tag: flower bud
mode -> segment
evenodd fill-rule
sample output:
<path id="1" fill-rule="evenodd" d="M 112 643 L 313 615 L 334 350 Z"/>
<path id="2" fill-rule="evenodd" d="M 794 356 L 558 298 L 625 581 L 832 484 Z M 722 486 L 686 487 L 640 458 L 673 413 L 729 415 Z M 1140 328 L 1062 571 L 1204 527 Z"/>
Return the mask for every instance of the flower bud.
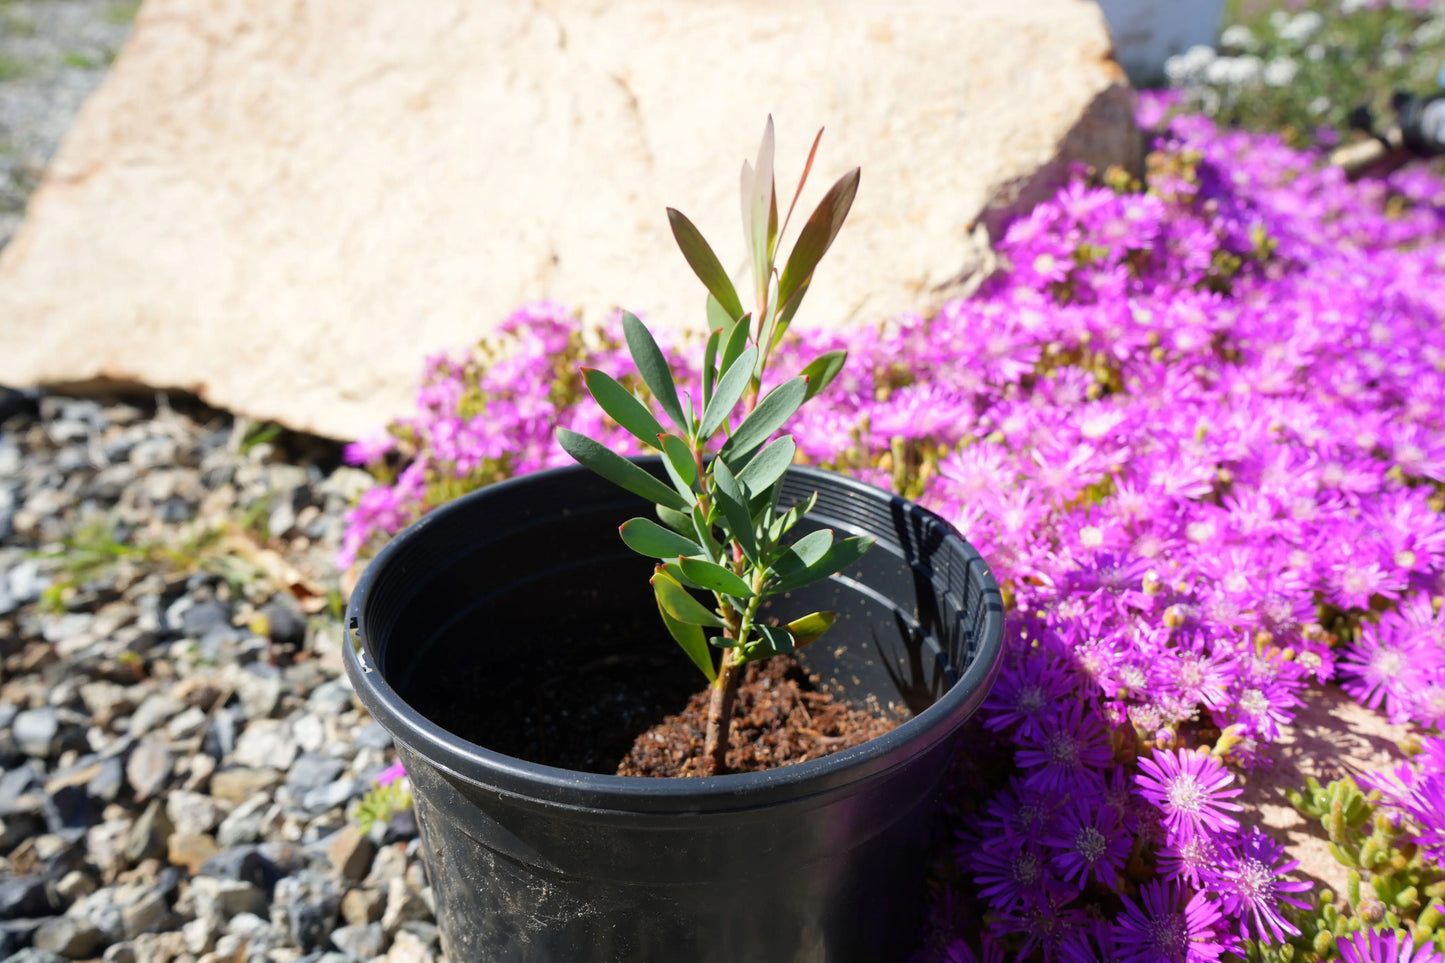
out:
<path id="1" fill-rule="evenodd" d="M 1166 627 L 1172 629 L 1177 628 L 1183 625 L 1186 619 L 1185 611 L 1182 605 L 1175 604 L 1168 607 L 1163 614 L 1163 622 Z"/>
<path id="2" fill-rule="evenodd" d="M 1143 574 L 1142 583 L 1142 589 L 1145 594 L 1151 596 L 1156 596 L 1162 593 L 1163 589 L 1163 583 L 1161 578 L 1155 569 L 1150 569 Z"/>
<path id="3" fill-rule="evenodd" d="M 1356 909 L 1357 916 L 1368 925 L 1373 926 L 1377 925 L 1383 921 L 1387 911 L 1385 904 L 1379 899 L 1372 895 L 1367 895 L 1361 899 Z"/>

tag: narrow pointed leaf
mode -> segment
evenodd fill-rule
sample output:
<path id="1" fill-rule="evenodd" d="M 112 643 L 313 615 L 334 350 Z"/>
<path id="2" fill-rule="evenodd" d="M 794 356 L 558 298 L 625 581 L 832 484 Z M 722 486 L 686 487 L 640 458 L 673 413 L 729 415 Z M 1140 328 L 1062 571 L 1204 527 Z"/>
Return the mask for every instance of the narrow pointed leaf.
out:
<path id="1" fill-rule="evenodd" d="M 791 436 L 785 435 L 769 444 L 758 452 L 738 474 L 737 478 L 754 497 L 763 493 L 786 473 L 793 460 L 796 450 L 796 444 Z"/>
<path id="2" fill-rule="evenodd" d="M 781 627 L 765 625 L 757 625 L 756 628 L 765 641 L 767 649 L 773 654 L 788 654 L 795 650 L 794 641 L 788 629 Z"/>
<path id="3" fill-rule="evenodd" d="M 680 568 L 689 579 L 707 589 L 736 598 L 744 599 L 753 597 L 754 593 L 748 584 L 740 576 L 723 566 L 716 563 L 693 558 L 681 557 L 678 561 Z"/>
<path id="4" fill-rule="evenodd" d="M 854 168 L 831 187 L 803 228 L 785 266 L 780 281 L 779 296 L 785 305 L 801 285 L 810 279 L 816 266 L 833 242 L 851 207 L 859 185 L 860 169 Z"/>
<path id="5" fill-rule="evenodd" d="M 814 641 L 823 635 L 834 623 L 836 619 L 835 613 L 828 611 L 814 612 L 788 623 L 787 628 L 792 635 L 795 647 L 800 648 Z"/>
<path id="6" fill-rule="evenodd" d="M 810 400 L 826 388 L 843 368 L 846 362 L 846 351 L 838 351 L 828 352 L 816 358 L 801 370 L 800 375 L 809 379 L 804 401 Z"/>
<path id="7" fill-rule="evenodd" d="M 807 182 L 824 130 L 820 128 L 815 137 L 794 195 L 784 219 L 780 234 L 785 233 L 794 210 Z"/>
<path id="8" fill-rule="evenodd" d="M 792 417 L 802 403 L 807 389 L 807 379 L 796 377 L 775 388 L 764 397 L 736 430 L 722 449 L 722 455 L 744 455 L 759 446 Z"/>
<path id="9" fill-rule="evenodd" d="M 714 636 L 709 639 L 709 644 L 715 647 L 726 649 L 736 647 L 738 640 L 724 636 Z"/>
<path id="10" fill-rule="evenodd" d="M 654 509 L 660 520 L 670 529 L 682 535 L 686 536 L 693 532 L 692 519 L 690 514 L 660 505 Z"/>
<path id="11" fill-rule="evenodd" d="M 845 569 L 862 558 L 873 545 L 874 539 L 858 536 L 837 541 L 823 557 L 803 570 L 783 577 L 771 589 L 769 594 L 785 592 L 819 581 Z"/>
<path id="12" fill-rule="evenodd" d="M 713 474 L 716 484 L 716 500 L 726 519 L 731 536 L 736 540 L 747 558 L 756 565 L 758 555 L 752 520 L 740 487 L 725 462 L 719 457 L 713 461 Z"/>
<path id="13" fill-rule="evenodd" d="M 711 399 L 718 373 L 716 367 L 717 354 L 722 342 L 721 338 L 724 329 L 715 329 L 710 332 L 705 344 L 702 371 L 702 396 L 705 411 Z"/>
<path id="14" fill-rule="evenodd" d="M 673 617 L 662 604 L 659 594 L 659 609 L 666 628 L 688 657 L 703 673 L 711 684 L 716 680 L 717 675 L 710 649 L 702 628 L 697 625 L 684 622 Z"/>
<path id="15" fill-rule="evenodd" d="M 630 313 L 624 311 L 623 318 L 624 334 L 634 363 L 648 388 L 677 427 L 687 433 L 691 426 L 685 419 L 672 374 L 664 356 L 650 333 L 640 320 Z"/>
<path id="16" fill-rule="evenodd" d="M 602 371 L 584 366 L 582 370 L 588 390 L 601 408 L 615 421 L 626 430 L 652 448 L 658 448 L 658 436 L 663 430 L 658 421 L 641 401 L 615 380 Z"/>
<path id="17" fill-rule="evenodd" d="M 690 489 L 697 479 L 697 470 L 692 451 L 682 439 L 670 434 L 663 434 L 660 439 L 660 444 L 668 462 L 683 481 L 685 486 Z"/>
<path id="18" fill-rule="evenodd" d="M 654 573 L 652 581 L 660 607 L 673 618 L 692 625 L 701 625 L 715 627 L 722 627 L 726 624 L 714 613 L 696 599 L 675 579 L 665 571 Z"/>
<path id="19" fill-rule="evenodd" d="M 702 547 L 695 542 L 648 519 L 639 517 L 628 520 L 618 530 L 625 544 L 634 551 L 646 556 L 659 559 L 668 559 L 683 556 L 704 554 Z"/>
<path id="20" fill-rule="evenodd" d="M 750 381 L 756 348 L 749 345 L 737 360 L 730 366 L 720 378 L 715 392 L 703 414 L 699 434 L 699 438 L 710 438 L 725 421 L 741 399 Z"/>
<path id="21" fill-rule="evenodd" d="M 556 436 L 561 447 L 579 463 L 622 488 L 657 504 L 681 510 L 690 507 L 680 494 L 666 484 L 635 464 L 592 439 L 565 428 L 557 428 Z"/>
<path id="22" fill-rule="evenodd" d="M 719 373 L 725 373 L 730 370 L 737 360 L 748 347 L 751 316 L 746 314 L 732 330 L 728 340 L 724 346 L 719 365 Z"/>
<path id="23" fill-rule="evenodd" d="M 704 590 L 703 586 L 698 585 L 686 577 L 676 560 L 663 563 L 662 567 L 664 571 L 680 584 L 687 588 L 701 591 Z"/>
<path id="24" fill-rule="evenodd" d="M 750 242 L 753 233 L 752 228 L 752 204 L 753 186 L 755 175 L 751 162 L 744 159 L 740 177 L 739 194 L 741 201 L 742 224 L 745 243 Z"/>
<path id="25" fill-rule="evenodd" d="M 709 332 L 721 330 L 723 334 L 720 343 L 725 343 L 732 326 L 736 322 L 736 317 L 729 314 L 710 292 L 706 304 L 706 314 Z"/>
<path id="26" fill-rule="evenodd" d="M 711 294 L 728 313 L 735 317 L 742 315 L 742 305 L 734 287 L 725 270 L 710 246 L 690 220 L 679 211 L 667 207 L 667 213 L 675 239 L 689 265 Z"/>
<path id="27" fill-rule="evenodd" d="M 788 328 L 811 284 L 811 277 L 803 281 L 793 292 L 787 302 L 781 305 L 778 316 L 774 337 L 774 346 L 780 341 Z"/>
<path id="28" fill-rule="evenodd" d="M 834 532 L 829 529 L 822 529 L 809 534 L 790 545 L 780 555 L 773 565 L 773 570 L 780 575 L 786 576 L 803 571 L 823 558 L 831 548 L 834 540 Z"/>
<path id="29" fill-rule="evenodd" d="M 753 171 L 751 196 L 746 200 L 750 207 L 750 223 L 749 248 L 752 256 L 754 281 L 760 303 L 765 295 L 768 278 L 769 231 L 772 226 L 768 201 L 774 196 L 774 126 L 771 116 L 768 117 Z"/>

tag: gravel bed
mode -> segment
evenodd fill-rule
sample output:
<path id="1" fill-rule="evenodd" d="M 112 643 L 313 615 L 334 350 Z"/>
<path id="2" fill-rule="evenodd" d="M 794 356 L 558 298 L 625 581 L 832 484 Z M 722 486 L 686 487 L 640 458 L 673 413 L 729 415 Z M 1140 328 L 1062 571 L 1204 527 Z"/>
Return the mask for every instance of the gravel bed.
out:
<path id="1" fill-rule="evenodd" d="M 4 247 L 19 225 L 29 196 L 85 98 L 99 84 L 129 32 L 139 0 L 0 0 L 0 248 Z"/>
<path id="2" fill-rule="evenodd" d="M 433 961 L 441 954 L 411 812 L 397 813 L 362 832 L 354 816 L 358 801 L 394 758 L 389 737 L 362 711 L 342 671 L 338 577 L 331 560 L 341 532 L 343 510 L 370 478 L 340 464 L 336 445 L 288 435 L 258 443 L 257 427 L 197 405 L 25 396 L 0 391 L 0 854 L 0 959 L 32 963 L 70 959 L 144 963 Z"/>

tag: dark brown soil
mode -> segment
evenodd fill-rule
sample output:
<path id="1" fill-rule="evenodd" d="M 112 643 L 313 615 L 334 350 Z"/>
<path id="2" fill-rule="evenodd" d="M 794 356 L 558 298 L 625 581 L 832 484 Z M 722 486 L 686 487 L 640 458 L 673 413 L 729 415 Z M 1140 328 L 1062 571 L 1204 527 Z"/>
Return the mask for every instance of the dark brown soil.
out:
<path id="1" fill-rule="evenodd" d="M 438 725 L 478 745 L 522 760 L 576 771 L 662 777 L 698 775 L 695 762 L 702 749 L 709 689 L 697 690 L 700 677 L 692 665 L 661 644 L 648 658 L 625 652 L 604 656 L 582 665 L 542 658 L 527 665 L 525 675 L 507 675 L 500 685 L 496 671 L 477 670 L 432 678 L 429 693 L 417 693 L 419 708 Z M 727 760 L 730 772 L 757 771 L 820 757 L 888 732 L 906 718 L 906 709 L 891 717 L 881 710 L 857 709 L 823 691 L 820 680 L 792 658 L 780 657 L 749 665 L 735 705 Z"/>
<path id="2" fill-rule="evenodd" d="M 795 659 L 779 657 L 748 664 L 744 681 L 739 688 L 730 733 L 727 767 L 730 772 L 760 771 L 813 759 L 866 742 L 895 728 L 903 720 L 856 709 L 820 689 L 818 676 L 809 674 Z M 692 697 L 683 712 L 670 716 L 641 734 L 617 769 L 618 776 L 677 777 L 699 776 L 710 691 L 705 689 Z"/>

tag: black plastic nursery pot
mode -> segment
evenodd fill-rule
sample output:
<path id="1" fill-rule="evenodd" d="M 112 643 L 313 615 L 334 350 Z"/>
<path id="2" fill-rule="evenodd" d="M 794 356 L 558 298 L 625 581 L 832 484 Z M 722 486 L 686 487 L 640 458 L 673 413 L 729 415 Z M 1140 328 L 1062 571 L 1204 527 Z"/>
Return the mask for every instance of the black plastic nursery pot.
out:
<path id="1" fill-rule="evenodd" d="M 506 480 L 437 509 L 392 540 L 365 571 L 350 602 L 347 671 L 364 705 L 394 737 L 411 781 L 443 946 L 450 961 L 696 961 L 706 963 L 904 960 L 916 945 L 922 914 L 924 862 L 942 776 L 963 725 L 983 700 L 999 668 L 1003 636 L 1002 599 L 984 560 L 948 523 L 902 498 L 845 477 L 800 466 L 786 476 L 784 507 L 818 492 L 817 506 L 801 526 L 874 536 L 878 543 L 858 564 L 838 575 L 772 602 L 784 621 L 815 610 L 834 610 L 838 622 L 803 654 L 807 666 L 848 702 L 907 709 L 908 719 L 886 735 L 825 757 L 767 771 L 685 779 L 631 778 L 532 761 L 567 715 L 538 710 L 554 694 L 578 688 L 605 708 L 621 675 L 655 677 L 656 702 L 675 710 L 706 683 L 662 628 L 648 580 L 653 564 L 625 548 L 616 529 L 626 518 L 651 514 L 649 505 L 577 466 Z M 507 725 L 508 737 L 493 745 L 486 721 L 534 718 L 548 723 Z M 656 458 L 638 462 L 661 475 Z"/>

